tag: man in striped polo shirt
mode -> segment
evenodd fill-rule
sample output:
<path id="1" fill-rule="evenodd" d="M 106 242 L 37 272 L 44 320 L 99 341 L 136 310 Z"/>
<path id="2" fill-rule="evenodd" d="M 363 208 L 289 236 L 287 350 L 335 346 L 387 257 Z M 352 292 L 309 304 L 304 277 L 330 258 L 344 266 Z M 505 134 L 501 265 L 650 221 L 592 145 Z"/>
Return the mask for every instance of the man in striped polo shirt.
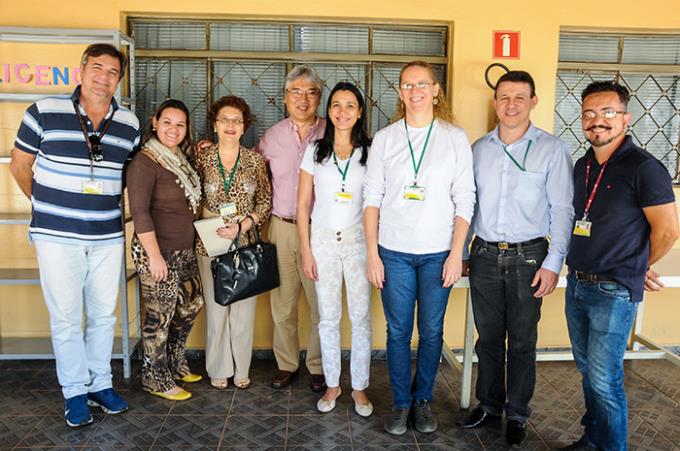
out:
<path id="1" fill-rule="evenodd" d="M 70 95 L 48 97 L 37 102 L 27 109 L 17 134 L 10 169 L 20 188 L 32 202 L 32 218 L 29 230 L 30 239 L 35 243 L 43 294 L 50 316 L 51 334 L 59 382 L 65 399 L 65 418 L 68 426 L 79 427 L 93 422 L 88 406 L 99 406 L 106 413 L 121 413 L 129 406 L 113 389 L 110 363 L 114 336 L 115 312 L 123 265 L 124 245 L 120 206 L 123 167 L 139 144 L 139 121 L 130 111 L 117 105 L 113 97 L 125 69 L 126 57 L 110 44 L 92 44 L 84 51 L 81 63 L 81 85 Z M 84 335 L 82 326 L 83 306 L 86 320 Z"/>

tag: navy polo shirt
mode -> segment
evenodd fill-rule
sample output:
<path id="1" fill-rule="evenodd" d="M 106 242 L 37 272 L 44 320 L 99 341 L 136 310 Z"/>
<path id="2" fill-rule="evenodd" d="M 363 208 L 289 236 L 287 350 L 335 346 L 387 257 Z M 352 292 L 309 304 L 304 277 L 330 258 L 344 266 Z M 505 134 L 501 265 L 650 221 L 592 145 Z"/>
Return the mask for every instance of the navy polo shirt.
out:
<path id="1" fill-rule="evenodd" d="M 572 235 L 567 261 L 570 270 L 584 271 L 610 277 L 630 290 L 632 302 L 642 301 L 646 271 L 648 265 L 650 227 L 642 208 L 675 202 L 671 178 L 667 170 L 657 158 L 634 144 L 630 136 L 626 136 L 620 147 L 613 153 L 604 171 L 600 185 L 590 209 L 589 218 L 592 224 L 590 237 Z M 574 169 L 574 196 L 573 203 L 576 221 L 583 217 L 586 201 L 585 181 L 587 160 L 591 162 L 588 190 L 589 195 L 601 168 L 594 155 L 592 147 L 576 163 Z"/>
<path id="2" fill-rule="evenodd" d="M 50 96 L 40 100 L 27 109 L 17 134 L 15 147 L 36 157 L 31 196 L 32 216 L 29 232 L 31 239 L 82 245 L 105 245 L 123 242 L 123 233 L 120 204 L 123 167 L 138 146 L 140 141 L 138 120 L 132 112 L 117 105 L 114 98 L 101 126 L 110 119 L 110 126 L 102 139 L 103 151 L 103 161 L 93 162 L 91 175 L 89 151 L 75 108 L 79 108 L 89 135 L 94 132 L 83 108 L 79 105 L 80 91 L 79 85 L 71 95 Z M 97 195 L 83 193 L 83 182 L 93 178 L 101 183 L 103 192 Z"/>

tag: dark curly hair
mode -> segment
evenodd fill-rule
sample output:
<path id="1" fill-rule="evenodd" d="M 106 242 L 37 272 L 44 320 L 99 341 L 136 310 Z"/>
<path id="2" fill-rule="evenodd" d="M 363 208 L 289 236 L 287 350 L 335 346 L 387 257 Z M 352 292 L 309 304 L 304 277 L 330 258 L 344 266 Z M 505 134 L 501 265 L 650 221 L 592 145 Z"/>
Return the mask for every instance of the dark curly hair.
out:
<path id="1" fill-rule="evenodd" d="M 589 95 L 604 92 L 615 92 L 619 98 L 619 100 L 626 108 L 630 99 L 630 92 L 626 87 L 614 81 L 596 81 L 591 83 L 582 91 L 581 98 L 582 102 Z"/>
<path id="2" fill-rule="evenodd" d="M 215 123 L 220 110 L 225 107 L 231 107 L 237 109 L 242 113 L 244 122 L 243 124 L 244 128 L 243 133 L 247 131 L 254 121 L 255 117 L 251 112 L 250 108 L 245 100 L 236 96 L 223 96 L 211 105 L 208 112 L 208 120 L 210 124 L 214 126 Z"/>

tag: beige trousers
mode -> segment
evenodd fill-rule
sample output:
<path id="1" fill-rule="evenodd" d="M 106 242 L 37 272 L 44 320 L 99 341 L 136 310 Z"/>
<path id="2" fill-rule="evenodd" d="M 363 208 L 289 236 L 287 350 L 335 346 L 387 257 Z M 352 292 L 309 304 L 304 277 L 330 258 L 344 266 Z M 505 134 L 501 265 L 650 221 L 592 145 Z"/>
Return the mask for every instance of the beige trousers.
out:
<path id="1" fill-rule="evenodd" d="M 207 332 L 206 337 L 206 370 L 210 378 L 228 378 L 233 376 L 237 382 L 248 378 L 253 346 L 253 334 L 256 304 L 256 296 L 242 300 L 228 306 L 221 306 L 214 301 L 214 288 L 210 264 L 211 258 L 198 255 L 199 270 L 202 282 L 205 303 Z"/>
<path id="2" fill-rule="evenodd" d="M 311 374 L 323 374 L 318 327 L 319 317 L 315 287 L 314 282 L 305 277 L 302 269 L 297 228 L 294 224 L 289 223 L 272 216 L 269 228 L 269 239 L 276 245 L 278 266 L 280 277 L 280 286 L 271 292 L 271 307 L 274 326 L 273 337 L 273 349 L 279 370 L 295 371 L 299 364 L 298 306 L 300 287 L 304 289 L 310 312 L 310 327 L 306 361 L 306 366 Z"/>

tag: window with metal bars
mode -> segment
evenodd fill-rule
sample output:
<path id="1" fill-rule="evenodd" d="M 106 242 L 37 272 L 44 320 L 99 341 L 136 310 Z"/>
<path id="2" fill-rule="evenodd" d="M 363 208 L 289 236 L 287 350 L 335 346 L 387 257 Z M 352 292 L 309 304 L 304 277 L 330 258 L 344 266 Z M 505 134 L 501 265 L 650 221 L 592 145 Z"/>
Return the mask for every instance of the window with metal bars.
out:
<path id="1" fill-rule="evenodd" d="M 323 114 L 328 94 L 338 81 L 348 81 L 357 85 L 366 98 L 370 131 L 374 133 L 389 123 L 398 99 L 398 75 L 403 64 L 414 59 L 423 59 L 433 64 L 439 81 L 446 88 L 449 40 L 448 26 L 323 23 L 301 23 L 246 21 L 174 20 L 130 18 L 129 30 L 136 43 L 135 71 L 136 75 L 136 112 L 142 122 L 147 122 L 157 106 L 167 98 L 176 98 L 184 101 L 190 109 L 193 131 L 196 138 L 210 137 L 211 127 L 205 122 L 208 106 L 223 95 L 236 95 L 246 99 L 257 120 L 243 139 L 244 146 L 253 146 L 264 131 L 286 115 L 283 100 L 285 75 L 294 65 L 304 63 L 316 69 L 324 83 L 319 113 Z"/>
<path id="2" fill-rule="evenodd" d="M 675 184 L 680 182 L 680 35 L 594 34 L 572 33 L 560 33 L 559 61 L 556 80 L 555 133 L 568 143 L 575 159 L 583 155 L 589 146 L 582 133 L 580 116 L 581 108 L 581 92 L 590 82 L 598 80 L 615 80 L 627 87 L 632 93 L 628 108 L 632 115 L 629 132 L 637 144 L 651 153 L 663 163 L 673 178 Z"/>

